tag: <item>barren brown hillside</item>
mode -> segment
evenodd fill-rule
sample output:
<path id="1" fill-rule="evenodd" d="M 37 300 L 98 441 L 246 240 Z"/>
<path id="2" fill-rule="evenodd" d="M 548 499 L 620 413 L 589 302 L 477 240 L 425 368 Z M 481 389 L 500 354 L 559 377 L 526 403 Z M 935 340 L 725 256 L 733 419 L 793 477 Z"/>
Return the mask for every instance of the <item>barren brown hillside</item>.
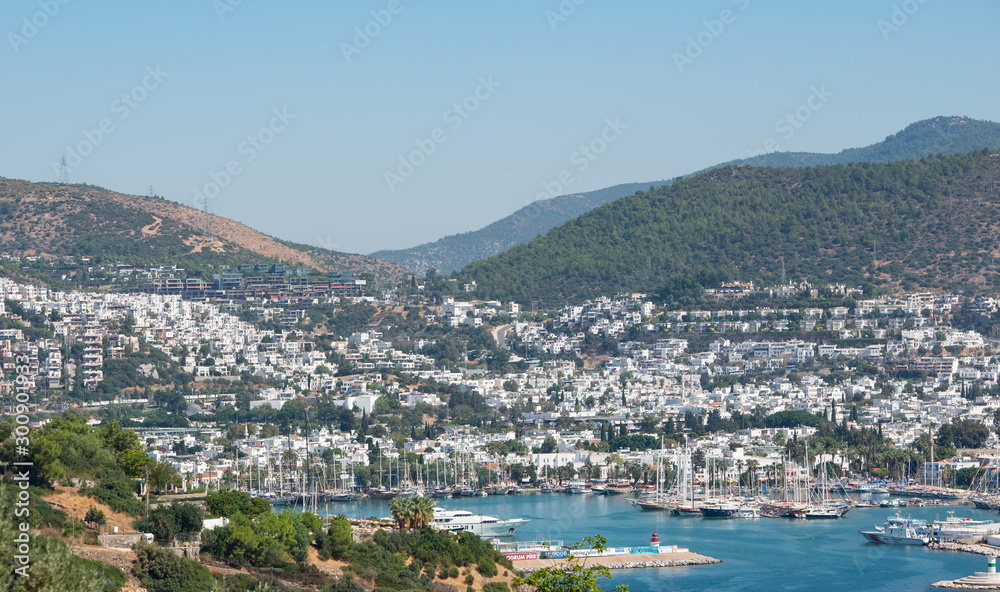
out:
<path id="1" fill-rule="evenodd" d="M 305 265 L 321 271 L 350 271 L 354 273 L 372 273 L 378 281 L 398 282 L 408 274 L 402 267 L 366 256 L 335 252 L 317 247 L 290 245 L 248 227 L 244 224 L 163 199 L 123 194 L 92 186 L 35 183 L 0 178 L 0 243 L 4 252 L 23 254 L 84 255 L 139 259 L 146 261 L 169 263 L 179 258 L 216 263 L 243 262 L 258 259 Z"/>

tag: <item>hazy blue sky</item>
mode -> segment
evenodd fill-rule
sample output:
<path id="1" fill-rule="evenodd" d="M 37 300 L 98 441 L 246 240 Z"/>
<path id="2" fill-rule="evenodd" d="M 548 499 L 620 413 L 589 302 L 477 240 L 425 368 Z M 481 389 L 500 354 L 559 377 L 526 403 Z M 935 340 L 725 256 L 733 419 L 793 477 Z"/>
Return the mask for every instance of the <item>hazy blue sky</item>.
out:
<path id="1" fill-rule="evenodd" d="M 1000 121 L 1000 3 L 925 0 L 810 2 L 739 0 L 676 2 L 587 0 L 478 2 L 379 0 L 348 2 L 7 0 L 0 21 L 6 44 L 0 51 L 0 98 L 3 108 L 0 176 L 54 182 L 58 158 L 69 153 L 71 182 L 86 182 L 125 192 L 145 194 L 150 186 L 169 199 L 201 207 L 197 192 L 209 191 L 211 210 L 278 237 L 354 252 L 406 247 L 487 225 L 541 196 L 587 191 L 625 182 L 670 178 L 765 148 L 830 152 L 875 142 L 917 120 L 944 114 Z M 805 120 L 778 124 L 788 113 Z"/>

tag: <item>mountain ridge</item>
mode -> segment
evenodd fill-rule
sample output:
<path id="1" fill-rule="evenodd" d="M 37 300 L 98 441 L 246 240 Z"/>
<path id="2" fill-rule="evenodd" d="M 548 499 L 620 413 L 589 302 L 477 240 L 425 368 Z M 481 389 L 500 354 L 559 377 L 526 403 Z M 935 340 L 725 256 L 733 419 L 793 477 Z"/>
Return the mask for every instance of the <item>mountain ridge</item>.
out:
<path id="1" fill-rule="evenodd" d="M 650 187 L 670 184 L 671 180 L 621 184 L 594 191 L 559 196 L 534 202 L 480 229 L 447 236 L 438 240 L 406 249 L 375 251 L 371 256 L 398 264 L 415 273 L 422 274 L 430 267 L 443 274 L 456 271 L 471 263 L 503 252 L 519 244 L 523 244 L 592 209 Z M 847 164 L 855 161 L 888 162 L 918 158 L 939 152 L 945 154 L 962 154 L 978 148 L 1000 149 L 1000 123 L 955 116 L 939 116 L 909 124 L 902 130 L 868 146 L 845 149 L 837 153 L 777 152 L 729 161 L 700 170 L 685 177 L 722 167 L 735 165 L 800 167 L 835 164 Z"/>
<path id="2" fill-rule="evenodd" d="M 646 193 L 620 199 L 584 214 L 538 238 L 492 258 L 471 264 L 456 275 L 461 283 L 477 281 L 477 297 L 552 304 L 628 292 L 656 293 L 669 303 L 681 292 L 697 296 L 702 288 L 733 280 L 778 283 L 785 265 L 790 278 L 821 283 L 869 284 L 907 289 L 941 289 L 975 294 L 1000 283 L 1000 154 L 983 149 L 963 155 L 933 156 L 900 162 L 772 168 L 737 165 L 711 170 Z"/>
<path id="3" fill-rule="evenodd" d="M 228 260 L 270 260 L 303 265 L 324 272 L 346 271 L 371 274 L 381 281 L 398 282 L 408 274 L 399 266 L 366 256 L 335 252 L 315 247 L 304 250 L 262 233 L 239 222 L 161 198 L 125 194 L 90 185 L 39 183 L 0 177 L 0 242 L 5 253 L 64 255 L 94 255 L 155 261 L 180 260 L 192 264 L 216 264 Z"/>

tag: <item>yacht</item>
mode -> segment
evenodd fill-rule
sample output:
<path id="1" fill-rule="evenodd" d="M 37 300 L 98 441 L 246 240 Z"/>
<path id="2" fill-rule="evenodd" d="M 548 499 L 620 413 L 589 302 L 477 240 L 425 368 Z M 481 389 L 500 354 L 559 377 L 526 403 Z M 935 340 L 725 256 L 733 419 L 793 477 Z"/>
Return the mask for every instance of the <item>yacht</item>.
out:
<path id="1" fill-rule="evenodd" d="M 587 485 L 587 483 L 581 480 L 571 480 L 567 486 L 567 493 L 576 494 L 582 494 L 589 493 L 593 490 Z"/>
<path id="2" fill-rule="evenodd" d="M 361 499 L 362 495 L 360 493 L 352 491 L 341 490 L 332 492 L 327 496 L 329 500 L 337 502 L 347 502 L 354 501 Z"/>
<path id="3" fill-rule="evenodd" d="M 675 516 L 687 517 L 702 516 L 701 508 L 697 505 L 679 505 L 672 508 L 671 513 Z"/>
<path id="4" fill-rule="evenodd" d="M 841 518 L 846 511 L 840 507 L 828 505 L 820 505 L 809 508 L 804 515 L 806 519 L 836 519 Z"/>
<path id="5" fill-rule="evenodd" d="M 458 510 L 435 508 L 433 521 L 430 526 L 438 530 L 453 532 L 471 532 L 485 538 L 511 537 L 530 520 L 520 518 L 504 519 L 478 514 L 463 510 Z"/>
<path id="6" fill-rule="evenodd" d="M 740 506 L 732 516 L 734 518 L 738 518 L 751 519 L 760 517 L 759 510 L 757 506 L 753 504 L 745 504 Z"/>
<path id="7" fill-rule="evenodd" d="M 921 520 L 902 518 L 898 512 L 894 517 L 889 517 L 883 526 L 870 531 L 858 531 L 870 541 L 875 543 L 884 544 L 927 545 L 931 539 L 927 523 Z"/>
<path id="8" fill-rule="evenodd" d="M 739 504 L 723 501 L 704 505 L 700 509 L 702 516 L 710 518 L 732 518 L 740 508 Z"/>
<path id="9" fill-rule="evenodd" d="M 628 483 L 618 482 L 614 482 L 607 485 L 606 490 L 607 495 L 620 495 L 629 493 L 631 491 L 631 487 Z"/>

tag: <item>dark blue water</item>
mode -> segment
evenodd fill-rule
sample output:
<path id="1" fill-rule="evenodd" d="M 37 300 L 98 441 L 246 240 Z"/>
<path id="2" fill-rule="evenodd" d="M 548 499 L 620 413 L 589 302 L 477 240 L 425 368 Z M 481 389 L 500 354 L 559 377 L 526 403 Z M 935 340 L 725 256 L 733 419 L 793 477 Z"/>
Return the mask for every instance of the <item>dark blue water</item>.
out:
<path id="1" fill-rule="evenodd" d="M 986 570 L 986 557 L 932 550 L 920 547 L 875 545 L 867 542 L 857 531 L 882 524 L 893 511 L 886 509 L 854 509 L 844 519 L 815 521 L 786 519 L 720 520 L 672 517 L 663 512 L 645 512 L 630 505 L 620 496 L 545 494 L 526 495 L 435 500 L 440 507 L 458 508 L 507 518 L 522 517 L 532 521 L 518 533 L 518 540 L 552 539 L 571 544 L 596 533 L 606 538 L 610 546 L 646 545 L 655 529 L 663 545 L 676 545 L 724 561 L 717 565 L 613 571 L 614 580 L 603 584 L 607 590 L 618 584 L 627 584 L 632 592 L 650 592 L 662 590 L 822 591 L 826 592 L 870 590 L 901 591 L 928 590 L 931 583 Z M 957 516 L 981 519 L 999 519 L 996 514 L 969 507 L 902 508 L 902 514 L 927 520 L 946 517 L 948 509 L 954 509 Z M 327 505 L 331 513 L 342 512 L 352 517 L 388 517 L 388 501 L 363 500 L 353 503 Z"/>

